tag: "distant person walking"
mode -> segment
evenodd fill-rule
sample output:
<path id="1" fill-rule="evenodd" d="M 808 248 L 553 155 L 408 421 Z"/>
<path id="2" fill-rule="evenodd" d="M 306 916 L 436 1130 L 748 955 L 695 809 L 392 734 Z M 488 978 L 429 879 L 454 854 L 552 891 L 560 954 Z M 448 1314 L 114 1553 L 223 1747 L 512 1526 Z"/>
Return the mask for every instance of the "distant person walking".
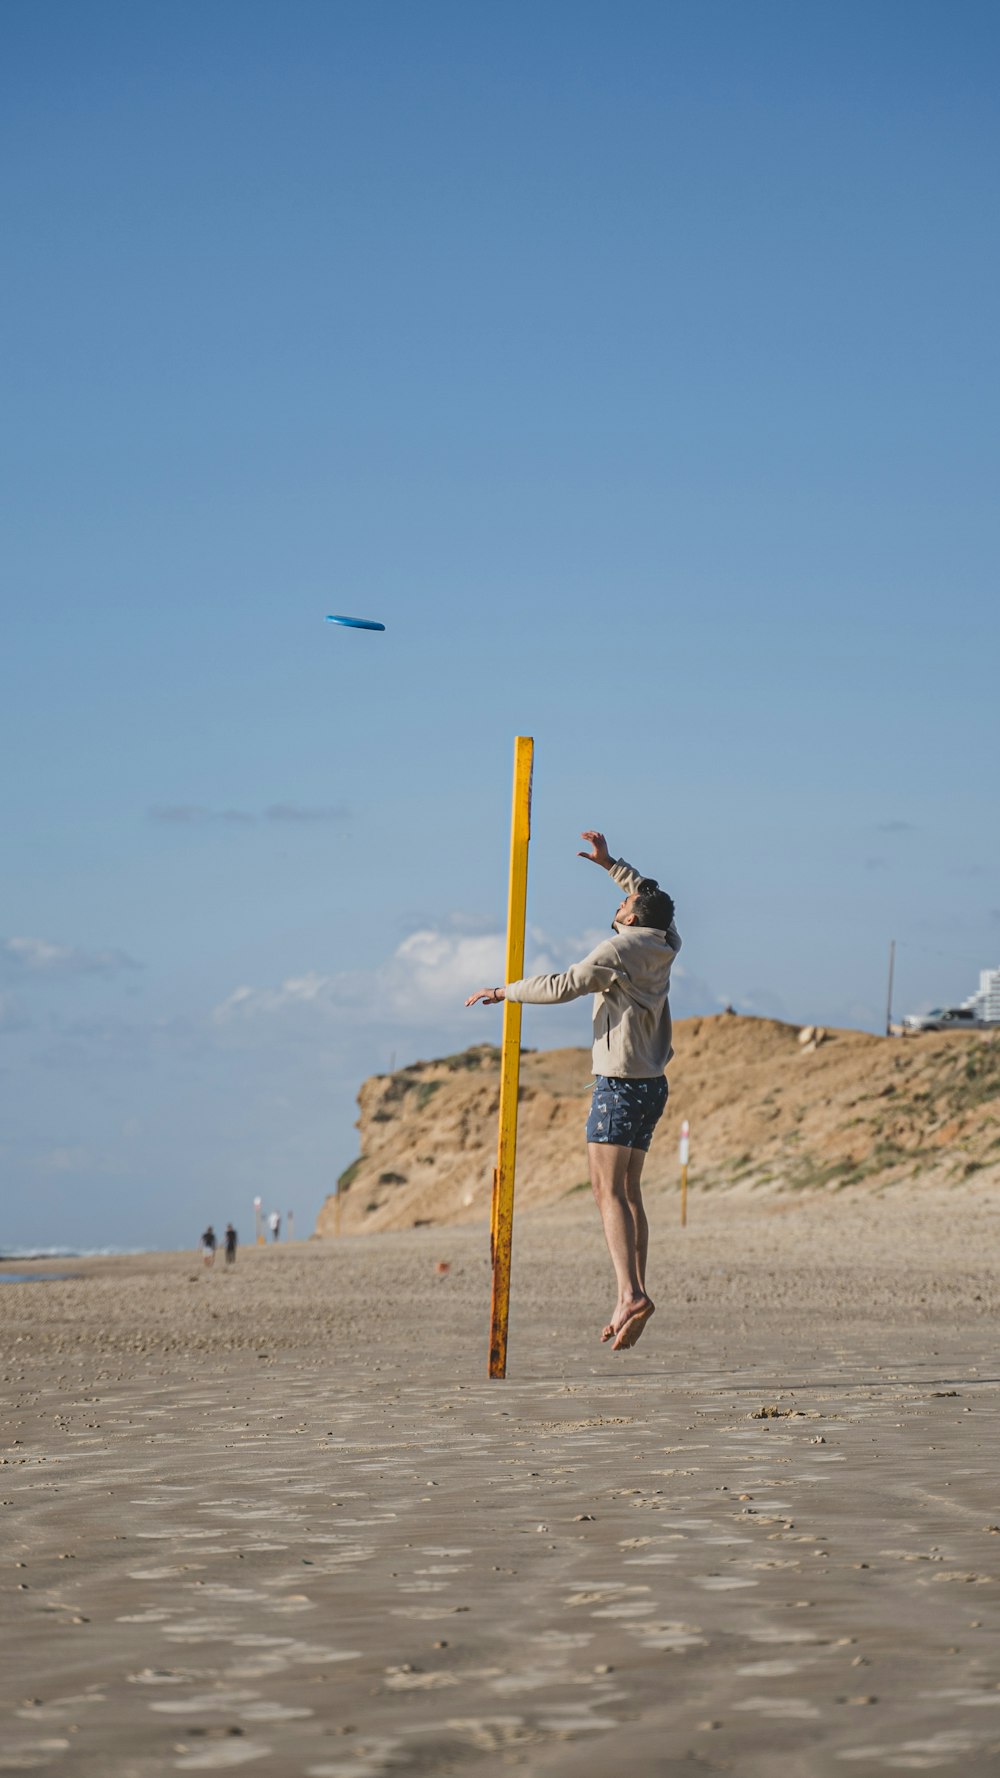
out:
<path id="1" fill-rule="evenodd" d="M 601 1337 L 617 1350 L 635 1345 L 655 1307 L 645 1288 L 649 1227 L 640 1190 L 641 1173 L 654 1130 L 667 1102 L 668 1089 L 664 1071 L 672 1053 L 672 1029 L 668 995 L 672 962 L 681 948 L 671 896 L 620 859 L 612 859 L 603 833 L 589 829 L 582 834 L 591 850 L 577 854 L 606 870 L 625 893 L 612 922 L 612 938 L 603 940 L 587 957 L 564 972 L 537 976 L 476 992 L 465 1003 L 495 1004 L 505 999 L 524 1004 L 560 1004 L 593 992 L 593 1067 L 596 1078 L 586 1130 L 590 1178 L 619 1288 L 615 1310 Z"/>
<path id="2" fill-rule="evenodd" d="M 280 1235 L 281 1220 L 280 1215 L 275 1209 L 270 1215 L 268 1221 L 272 1237 L 275 1242 L 279 1241 Z"/>
<path id="3" fill-rule="evenodd" d="M 231 1222 L 226 1225 L 224 1239 L 225 1265 L 230 1266 L 235 1263 L 238 1243 L 237 1232 Z"/>
<path id="4" fill-rule="evenodd" d="M 199 1240 L 203 1250 L 203 1262 L 206 1268 L 211 1268 L 214 1264 L 217 1240 L 213 1227 L 209 1225 Z"/>

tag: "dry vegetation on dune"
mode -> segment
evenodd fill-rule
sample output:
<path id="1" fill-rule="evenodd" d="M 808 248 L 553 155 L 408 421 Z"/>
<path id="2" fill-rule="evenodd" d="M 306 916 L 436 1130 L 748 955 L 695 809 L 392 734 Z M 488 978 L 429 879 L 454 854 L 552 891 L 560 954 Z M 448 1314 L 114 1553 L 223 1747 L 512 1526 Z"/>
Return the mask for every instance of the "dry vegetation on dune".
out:
<path id="1" fill-rule="evenodd" d="M 722 1014 L 677 1023 L 669 1105 L 646 1163 L 646 1181 L 654 1189 L 676 1180 L 676 1142 L 682 1118 L 691 1120 L 693 1181 L 701 1189 L 835 1190 L 856 1185 L 875 1187 L 917 1177 L 952 1184 L 984 1169 L 1000 1183 L 1000 1037 L 993 1034 L 928 1034 L 912 1040 L 885 1039 L 849 1029 L 810 1033 L 777 1021 Z M 340 1215 L 343 1232 L 376 1231 L 481 1218 L 487 1210 L 495 1150 L 500 1050 L 485 1043 L 440 1060 L 421 1062 L 365 1082 L 359 1094 L 360 1155 L 340 1176 Z M 517 1202 L 526 1208 L 552 1205 L 587 1186 L 583 1127 L 592 1080 L 589 1050 L 524 1052 L 521 1068 Z M 317 1217 L 317 1235 L 334 1233 L 336 1212 L 332 1196 Z"/>

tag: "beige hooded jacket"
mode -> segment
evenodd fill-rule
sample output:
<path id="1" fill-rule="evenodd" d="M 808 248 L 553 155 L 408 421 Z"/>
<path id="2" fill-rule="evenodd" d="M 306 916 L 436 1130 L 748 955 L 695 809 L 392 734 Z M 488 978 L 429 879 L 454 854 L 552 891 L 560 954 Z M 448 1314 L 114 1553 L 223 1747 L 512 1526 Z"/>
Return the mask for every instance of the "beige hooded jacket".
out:
<path id="1" fill-rule="evenodd" d="M 682 944 L 675 925 L 665 934 L 659 928 L 632 926 L 615 927 L 613 936 L 601 942 L 585 959 L 561 973 L 537 976 L 506 984 L 505 995 L 512 1002 L 535 1004 L 560 1004 L 593 992 L 593 1067 L 595 1074 L 628 1078 L 649 1078 L 662 1075 L 672 1052 L 672 1027 L 668 996 L 672 963 Z M 635 892 L 643 878 L 620 858 L 610 868 L 609 874 L 627 895 Z"/>

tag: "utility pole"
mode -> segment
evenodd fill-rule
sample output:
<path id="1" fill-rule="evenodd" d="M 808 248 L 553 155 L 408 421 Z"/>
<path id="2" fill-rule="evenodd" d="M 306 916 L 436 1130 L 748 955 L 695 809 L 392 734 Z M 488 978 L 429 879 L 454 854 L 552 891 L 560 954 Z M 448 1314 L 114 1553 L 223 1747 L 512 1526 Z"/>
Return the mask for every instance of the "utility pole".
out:
<path id="1" fill-rule="evenodd" d="M 892 1007 L 894 966 L 896 943 L 894 939 L 890 941 L 889 952 L 888 980 L 887 999 L 886 1024 L 886 1035 L 890 1036 L 892 1032 Z"/>

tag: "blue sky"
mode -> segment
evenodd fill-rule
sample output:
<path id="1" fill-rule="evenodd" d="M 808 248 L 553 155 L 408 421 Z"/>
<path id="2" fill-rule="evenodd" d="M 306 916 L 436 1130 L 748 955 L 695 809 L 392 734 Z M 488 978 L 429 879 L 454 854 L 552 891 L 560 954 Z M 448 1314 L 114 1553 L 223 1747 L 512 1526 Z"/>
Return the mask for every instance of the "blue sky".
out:
<path id="1" fill-rule="evenodd" d="M 1000 956 L 997 754 L 997 10 L 970 4 L 443 4 L 35 4 L 5 7 L 2 36 L 2 325 L 4 879 L 0 912 L 1 1243 L 187 1244 L 210 1218 L 248 1228 L 256 1192 L 309 1227 L 326 1190 L 356 1151 L 354 1093 L 367 1073 L 497 1034 L 499 1016 L 460 1001 L 498 971 L 513 735 L 536 736 L 536 797 L 529 894 L 533 960 L 567 962 L 611 919 L 610 884 L 573 856 L 584 825 L 673 889 L 685 945 L 676 1012 L 734 1005 L 795 1020 L 880 1026 L 888 939 L 897 936 L 899 1008 L 962 997 Z M 586 1041 L 587 1004 L 526 1015 L 527 1043 Z M 381 617 L 384 637 L 333 631 L 328 610 Z"/>

